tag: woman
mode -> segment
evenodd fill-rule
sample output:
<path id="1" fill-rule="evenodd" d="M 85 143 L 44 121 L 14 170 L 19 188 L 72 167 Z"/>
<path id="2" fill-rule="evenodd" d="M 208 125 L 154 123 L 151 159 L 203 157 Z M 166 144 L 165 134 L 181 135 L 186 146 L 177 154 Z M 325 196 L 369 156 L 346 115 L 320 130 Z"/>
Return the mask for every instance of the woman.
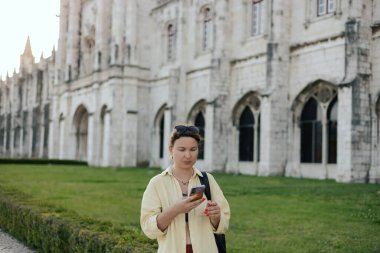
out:
<path id="1" fill-rule="evenodd" d="M 196 195 L 189 196 L 190 188 L 201 185 L 199 178 L 202 174 L 194 165 L 197 159 L 199 144 L 201 138 L 197 127 L 191 126 L 178 125 L 174 128 L 170 138 L 169 149 L 173 163 L 172 165 L 160 174 L 151 179 L 144 193 L 142 201 L 140 223 L 143 231 L 150 239 L 157 239 L 159 247 L 157 252 L 174 253 L 186 253 L 190 252 L 199 253 L 218 253 L 213 233 L 225 233 L 228 228 L 230 213 L 229 205 L 222 192 L 212 175 L 208 174 L 211 194 L 213 201 L 206 201 L 205 197 L 198 200 Z"/>

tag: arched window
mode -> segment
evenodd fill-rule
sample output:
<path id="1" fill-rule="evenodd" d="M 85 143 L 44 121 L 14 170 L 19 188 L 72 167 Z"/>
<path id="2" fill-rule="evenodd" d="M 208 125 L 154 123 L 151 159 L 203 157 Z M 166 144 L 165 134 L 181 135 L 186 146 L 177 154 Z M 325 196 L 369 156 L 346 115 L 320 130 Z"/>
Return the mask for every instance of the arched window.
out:
<path id="1" fill-rule="evenodd" d="M 80 106 L 77 110 L 74 116 L 75 135 L 76 139 L 76 159 L 79 160 L 86 160 L 87 158 L 87 149 L 88 127 L 88 119 L 89 115 L 87 110 L 84 106 Z"/>
<path id="2" fill-rule="evenodd" d="M 212 16 L 211 9 L 208 7 L 207 7 L 203 9 L 203 33 L 202 48 L 204 51 L 212 48 Z"/>
<path id="3" fill-rule="evenodd" d="M 167 60 L 170 61 L 175 59 L 175 40 L 176 35 L 175 33 L 175 29 L 173 25 L 174 24 L 169 24 L 167 28 Z"/>
<path id="4" fill-rule="evenodd" d="M 304 107 L 302 112 L 300 125 L 301 131 L 301 163 L 321 163 L 322 161 L 322 111 L 316 100 L 312 96 L 307 102 Z"/>
<path id="5" fill-rule="evenodd" d="M 202 112 L 199 112 L 196 117 L 195 120 L 194 125 L 199 128 L 200 134 L 202 138 L 201 142 L 200 143 L 199 148 L 198 159 L 204 159 L 204 148 L 205 130 L 205 120 Z"/>
<path id="6" fill-rule="evenodd" d="M 164 124 L 165 126 L 164 114 L 163 114 L 159 122 L 159 157 L 162 158 L 163 158 L 164 154 Z"/>
<path id="7" fill-rule="evenodd" d="M 328 163 L 336 163 L 337 161 L 337 98 L 335 98 L 330 104 L 327 112 L 328 128 Z"/>
<path id="8" fill-rule="evenodd" d="M 262 18 L 261 19 L 262 13 L 262 4 L 263 0 L 252 0 L 251 5 L 251 36 L 256 36 L 260 34 L 262 29 L 261 26 L 262 26 L 261 22 Z"/>
<path id="9" fill-rule="evenodd" d="M 251 110 L 247 105 L 241 114 L 239 122 L 239 161 L 253 161 L 254 147 L 254 116 Z"/>

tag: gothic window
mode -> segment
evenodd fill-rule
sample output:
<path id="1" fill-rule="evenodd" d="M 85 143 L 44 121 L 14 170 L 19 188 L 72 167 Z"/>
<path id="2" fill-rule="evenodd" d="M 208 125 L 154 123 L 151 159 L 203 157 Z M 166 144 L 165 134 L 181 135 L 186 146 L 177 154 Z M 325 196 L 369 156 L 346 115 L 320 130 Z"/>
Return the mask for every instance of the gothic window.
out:
<path id="1" fill-rule="evenodd" d="M 337 98 L 335 98 L 335 100 L 330 104 L 327 112 L 328 128 L 328 163 L 336 163 L 337 161 Z"/>
<path id="2" fill-rule="evenodd" d="M 250 32 L 251 36 L 256 36 L 261 34 L 262 30 L 261 26 L 262 26 L 261 22 L 262 10 L 262 0 L 252 0 L 250 8 L 251 10 L 251 30 Z"/>
<path id="3" fill-rule="evenodd" d="M 159 125 L 159 157 L 162 158 L 163 158 L 164 154 L 164 127 L 165 123 L 164 118 L 164 114 L 163 114 L 160 120 Z"/>
<path id="4" fill-rule="evenodd" d="M 88 121 L 89 115 L 87 110 L 84 106 L 80 106 L 77 110 L 74 117 L 75 132 L 76 144 L 76 159 L 79 160 L 86 160 L 87 158 L 87 149 L 88 127 Z"/>
<path id="5" fill-rule="evenodd" d="M 304 107 L 302 112 L 300 128 L 301 128 L 301 163 L 321 163 L 322 161 L 322 111 L 318 103 L 314 98 L 310 98 Z"/>
<path id="6" fill-rule="evenodd" d="M 246 106 L 242 113 L 240 117 L 239 124 L 239 161 L 253 161 L 254 143 L 254 116 L 252 112 L 248 106 Z"/>
<path id="7" fill-rule="evenodd" d="M 202 32 L 203 30 L 202 39 L 202 50 L 206 51 L 207 50 L 211 49 L 212 45 L 212 13 L 210 7 L 205 7 L 202 12 L 203 22 L 203 27 Z"/>
<path id="8" fill-rule="evenodd" d="M 321 16 L 329 13 L 333 13 L 334 12 L 336 8 L 335 4 L 335 0 L 319 0 L 317 1 L 318 7 L 317 5 L 318 12 L 318 16 Z"/>
<path id="9" fill-rule="evenodd" d="M 194 125 L 199 128 L 200 136 L 201 134 L 202 139 L 200 143 L 199 148 L 198 158 L 200 159 L 204 159 L 204 148 L 205 130 L 205 120 L 202 112 L 199 112 L 196 117 L 195 120 Z"/>
<path id="10" fill-rule="evenodd" d="M 167 28 L 167 60 L 170 61 L 175 59 L 175 48 L 176 34 L 175 29 L 173 24 L 169 24 Z"/>

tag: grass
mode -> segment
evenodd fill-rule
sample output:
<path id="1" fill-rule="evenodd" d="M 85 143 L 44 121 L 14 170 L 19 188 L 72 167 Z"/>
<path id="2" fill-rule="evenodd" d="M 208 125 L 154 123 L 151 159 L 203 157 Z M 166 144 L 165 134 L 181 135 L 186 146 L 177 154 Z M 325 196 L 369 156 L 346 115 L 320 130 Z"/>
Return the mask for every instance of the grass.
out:
<path id="1" fill-rule="evenodd" d="M 228 252 L 376 252 L 380 252 L 380 185 L 356 184 L 339 184 L 332 181 L 307 180 L 278 177 L 259 177 L 214 173 L 230 204 L 232 217 L 227 235 Z M 122 226 L 139 228 L 140 201 L 149 179 L 160 171 L 156 169 L 145 169 L 131 168 L 117 169 L 76 166 L 12 165 L 0 165 L 0 186 L 20 191 L 26 194 L 36 203 L 53 205 L 66 210 L 73 211 L 83 217 L 88 217 Z"/>

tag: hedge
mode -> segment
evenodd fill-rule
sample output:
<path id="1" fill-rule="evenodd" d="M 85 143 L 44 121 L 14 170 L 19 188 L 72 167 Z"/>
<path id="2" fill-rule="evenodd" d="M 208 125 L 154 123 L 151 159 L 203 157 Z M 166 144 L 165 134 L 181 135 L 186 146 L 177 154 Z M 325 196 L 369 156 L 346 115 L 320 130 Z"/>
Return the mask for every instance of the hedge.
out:
<path id="1" fill-rule="evenodd" d="M 43 204 L 37 205 L 28 200 L 28 196 L 14 190 L 5 189 L 0 186 L 0 226 L 5 231 L 12 235 L 30 247 L 38 250 L 38 252 L 91 252 L 95 253 L 99 252 L 131 253 L 146 252 L 155 252 L 157 247 L 156 242 L 148 239 L 137 228 L 117 227 L 110 223 L 97 221 L 89 218 L 80 217 L 75 213 L 66 210 Z"/>
<path id="2" fill-rule="evenodd" d="M 31 158 L 30 158 L 0 158 L 0 164 L 45 164 L 64 165 L 81 165 L 88 166 L 87 162 L 83 161 L 71 160 L 49 159 Z"/>

